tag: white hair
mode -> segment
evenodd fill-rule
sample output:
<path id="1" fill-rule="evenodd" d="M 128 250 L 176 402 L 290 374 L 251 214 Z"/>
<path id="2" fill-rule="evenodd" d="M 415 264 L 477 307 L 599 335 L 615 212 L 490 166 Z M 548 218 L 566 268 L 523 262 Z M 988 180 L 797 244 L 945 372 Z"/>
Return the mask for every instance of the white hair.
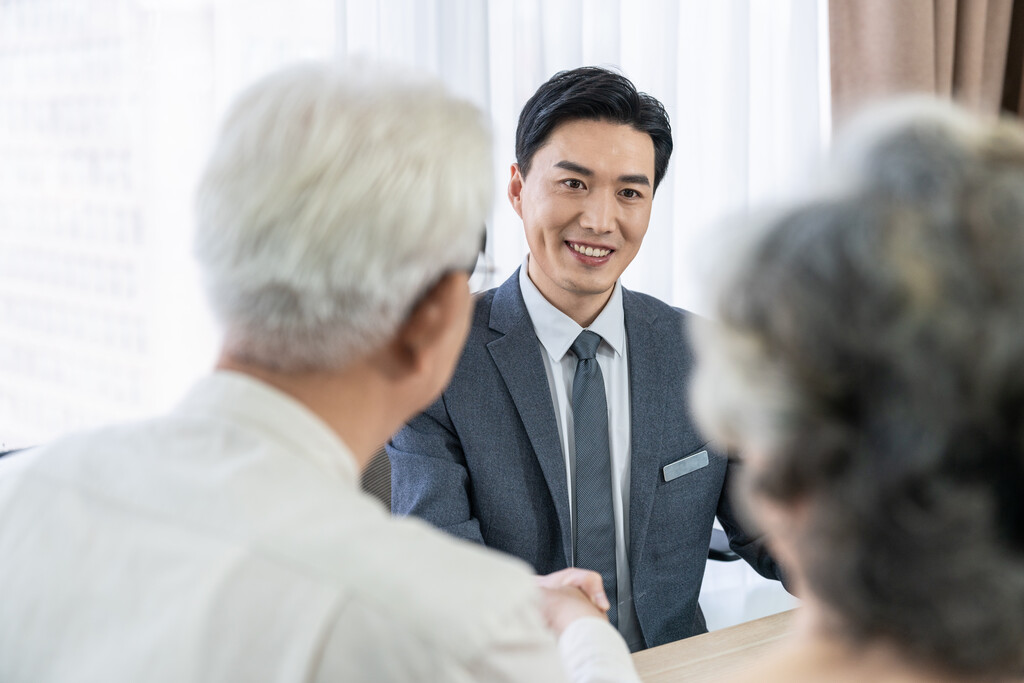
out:
<path id="1" fill-rule="evenodd" d="M 225 331 L 225 349 L 249 362 L 284 371 L 336 369 L 385 342 L 393 334 L 421 295 L 446 272 L 473 264 L 493 194 L 490 133 L 479 109 L 448 94 L 438 83 L 420 76 L 414 78 L 369 65 L 348 68 L 327 64 L 303 64 L 274 73 L 247 89 L 231 106 L 198 187 L 195 249 L 211 304 Z"/>

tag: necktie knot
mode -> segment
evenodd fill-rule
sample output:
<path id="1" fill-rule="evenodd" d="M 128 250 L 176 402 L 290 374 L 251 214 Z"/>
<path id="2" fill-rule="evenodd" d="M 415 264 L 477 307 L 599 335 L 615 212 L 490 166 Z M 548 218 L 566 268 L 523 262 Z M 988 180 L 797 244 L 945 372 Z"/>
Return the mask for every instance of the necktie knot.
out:
<path id="1" fill-rule="evenodd" d="M 588 330 L 584 330 L 578 336 L 570 348 L 580 361 L 593 359 L 595 358 L 597 349 L 601 341 L 601 337 L 597 334 Z"/>

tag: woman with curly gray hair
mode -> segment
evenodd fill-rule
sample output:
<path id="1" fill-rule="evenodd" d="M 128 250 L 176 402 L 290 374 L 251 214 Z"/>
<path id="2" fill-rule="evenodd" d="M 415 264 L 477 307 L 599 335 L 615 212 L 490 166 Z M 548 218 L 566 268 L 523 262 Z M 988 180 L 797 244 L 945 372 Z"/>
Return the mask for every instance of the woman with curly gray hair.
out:
<path id="1" fill-rule="evenodd" d="M 693 389 L 698 418 L 710 436 L 729 444 L 746 462 L 749 507 L 804 598 L 797 637 L 757 670 L 756 681 L 873 681 L 1020 680 L 1024 675 L 1024 131 L 1007 122 L 979 122 L 946 105 L 917 103 L 884 110 L 848 139 L 841 185 L 776 217 L 748 241 L 744 253 L 716 291 L 717 321 L 696 333 L 700 368 Z"/>

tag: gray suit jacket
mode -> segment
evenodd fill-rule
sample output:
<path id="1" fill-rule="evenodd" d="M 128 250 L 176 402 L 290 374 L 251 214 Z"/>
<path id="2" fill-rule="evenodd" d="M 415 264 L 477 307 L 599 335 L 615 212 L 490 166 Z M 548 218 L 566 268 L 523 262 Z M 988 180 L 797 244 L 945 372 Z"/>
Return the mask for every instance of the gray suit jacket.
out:
<path id="1" fill-rule="evenodd" d="M 387 447 L 392 467 L 392 508 L 396 514 L 416 514 L 449 533 L 518 556 L 542 574 L 564 568 L 570 563 L 571 529 L 565 463 L 538 339 L 519 290 L 518 272 L 503 284 L 479 297 L 468 342 L 449 387 L 435 403 L 401 430 Z M 631 470 L 629 516 L 629 555 L 634 603 L 646 645 L 650 647 L 707 631 L 698 601 L 714 517 L 717 513 L 734 549 L 766 577 L 780 578 L 775 564 L 738 525 L 725 491 L 734 466 L 722 455 L 709 450 L 709 465 L 667 481 L 662 468 L 708 447 L 688 416 L 687 382 L 694 362 L 685 328 L 692 317 L 648 296 L 623 289 L 631 400 Z"/>

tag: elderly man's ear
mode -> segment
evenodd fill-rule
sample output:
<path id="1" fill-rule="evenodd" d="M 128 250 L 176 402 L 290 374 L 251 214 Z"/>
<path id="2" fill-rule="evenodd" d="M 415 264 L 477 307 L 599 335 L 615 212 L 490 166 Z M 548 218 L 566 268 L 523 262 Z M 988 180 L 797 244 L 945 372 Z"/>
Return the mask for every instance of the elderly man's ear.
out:
<path id="1" fill-rule="evenodd" d="M 468 287 L 468 275 L 463 272 L 453 272 L 445 275 L 423 295 L 396 332 L 386 349 L 388 373 L 393 379 L 408 379 L 416 375 L 443 377 L 444 381 L 438 391 L 446 385 L 460 355 L 468 331 L 470 310 L 472 303 Z"/>

